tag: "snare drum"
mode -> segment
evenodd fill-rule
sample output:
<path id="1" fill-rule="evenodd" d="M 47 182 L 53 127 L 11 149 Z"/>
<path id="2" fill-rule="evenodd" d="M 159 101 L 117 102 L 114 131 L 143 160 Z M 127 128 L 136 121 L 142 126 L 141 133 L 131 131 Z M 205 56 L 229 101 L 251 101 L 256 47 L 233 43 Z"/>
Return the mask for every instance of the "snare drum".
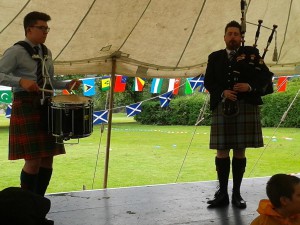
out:
<path id="1" fill-rule="evenodd" d="M 89 136 L 93 130 L 93 103 L 91 98 L 82 96 L 72 95 L 59 95 L 51 98 L 49 106 L 49 118 L 48 122 L 49 132 L 52 132 L 52 135 L 61 138 L 65 140 L 77 138 L 81 138 Z"/>

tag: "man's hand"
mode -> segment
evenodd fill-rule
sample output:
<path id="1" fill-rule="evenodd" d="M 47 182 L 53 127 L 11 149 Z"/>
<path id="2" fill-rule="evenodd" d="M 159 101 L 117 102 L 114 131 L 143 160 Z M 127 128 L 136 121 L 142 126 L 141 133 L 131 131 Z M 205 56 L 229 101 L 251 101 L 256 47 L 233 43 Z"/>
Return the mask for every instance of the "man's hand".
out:
<path id="1" fill-rule="evenodd" d="M 249 84 L 247 83 L 236 83 L 233 88 L 234 91 L 239 92 L 247 92 L 251 91 L 251 88 Z"/>
<path id="2" fill-rule="evenodd" d="M 224 90 L 223 93 L 223 97 L 225 97 L 225 98 L 230 100 L 232 101 L 236 101 L 237 99 L 237 93 L 236 91 L 228 90 Z"/>
<path id="3" fill-rule="evenodd" d="M 20 87 L 22 87 L 24 89 L 29 92 L 38 92 L 39 90 L 39 88 L 38 84 L 34 81 L 33 80 L 29 80 L 21 78 L 19 82 Z"/>

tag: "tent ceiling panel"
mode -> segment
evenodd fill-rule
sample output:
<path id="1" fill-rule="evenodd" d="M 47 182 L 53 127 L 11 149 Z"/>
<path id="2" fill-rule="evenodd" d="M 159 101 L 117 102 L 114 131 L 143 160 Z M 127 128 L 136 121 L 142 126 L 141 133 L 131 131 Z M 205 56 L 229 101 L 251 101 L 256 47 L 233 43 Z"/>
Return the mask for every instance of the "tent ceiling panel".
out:
<path id="1" fill-rule="evenodd" d="M 49 23 L 51 30 L 48 36 L 46 44 L 52 52 L 55 63 L 56 72 L 62 74 L 111 73 L 111 56 L 117 56 L 117 73 L 130 76 L 153 77 L 185 77 L 194 76 L 204 72 L 208 56 L 211 52 L 225 47 L 223 39 L 225 24 L 231 20 L 240 21 L 241 14 L 240 7 L 240 0 L 220 0 L 216 1 L 200 0 L 117 0 L 113 1 L 99 0 L 62 0 L 58 1 L 52 0 L 43 1 L 37 0 L 0 0 L 0 57 L 6 49 L 19 40 L 24 39 L 23 18 L 30 11 L 44 11 L 50 15 L 52 19 Z M 266 55 L 265 60 L 273 72 L 280 74 L 295 74 L 295 66 L 300 65 L 300 46 L 299 42 L 300 26 L 300 1 L 271 0 L 247 1 L 248 5 L 246 14 L 247 24 L 247 29 L 245 37 L 246 45 L 253 45 L 258 19 L 264 20 L 258 44 L 258 48 L 262 54 L 274 23 L 278 25 L 277 31 Z M 279 59 L 277 63 L 272 61 L 273 53 L 276 41 Z"/>

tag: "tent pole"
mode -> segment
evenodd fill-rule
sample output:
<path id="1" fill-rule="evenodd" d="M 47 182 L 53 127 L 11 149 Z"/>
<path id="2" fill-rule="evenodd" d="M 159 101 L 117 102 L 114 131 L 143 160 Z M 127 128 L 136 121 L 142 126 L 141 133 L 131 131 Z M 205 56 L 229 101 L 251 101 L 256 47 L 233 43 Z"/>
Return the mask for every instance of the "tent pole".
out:
<path id="1" fill-rule="evenodd" d="M 108 172 L 110 149 L 111 132 L 112 122 L 112 110 L 113 106 L 114 90 L 115 77 L 116 69 L 116 57 L 112 57 L 112 63 L 111 82 L 109 96 L 109 102 L 108 121 L 108 131 L 107 136 L 106 153 L 105 160 L 104 173 L 103 188 L 105 189 L 107 188 Z"/>

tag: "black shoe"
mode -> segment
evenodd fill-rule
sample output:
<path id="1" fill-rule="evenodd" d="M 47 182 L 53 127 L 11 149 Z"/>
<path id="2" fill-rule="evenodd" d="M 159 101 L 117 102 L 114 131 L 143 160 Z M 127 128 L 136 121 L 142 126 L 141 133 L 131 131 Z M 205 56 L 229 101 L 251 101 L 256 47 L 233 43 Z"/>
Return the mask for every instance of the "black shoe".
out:
<path id="1" fill-rule="evenodd" d="M 238 208 L 241 209 L 245 209 L 247 207 L 246 202 L 241 196 L 240 194 L 232 194 L 232 202 L 231 200 L 232 205 L 233 205 Z"/>
<path id="2" fill-rule="evenodd" d="M 229 205 L 229 198 L 228 193 L 222 193 L 220 190 L 215 193 L 214 199 L 207 201 L 207 204 L 209 204 L 208 208 L 216 208 L 223 207 Z"/>
<path id="3" fill-rule="evenodd" d="M 40 224 L 41 225 L 54 225 L 54 221 L 46 218 L 44 219 L 43 220 Z"/>

